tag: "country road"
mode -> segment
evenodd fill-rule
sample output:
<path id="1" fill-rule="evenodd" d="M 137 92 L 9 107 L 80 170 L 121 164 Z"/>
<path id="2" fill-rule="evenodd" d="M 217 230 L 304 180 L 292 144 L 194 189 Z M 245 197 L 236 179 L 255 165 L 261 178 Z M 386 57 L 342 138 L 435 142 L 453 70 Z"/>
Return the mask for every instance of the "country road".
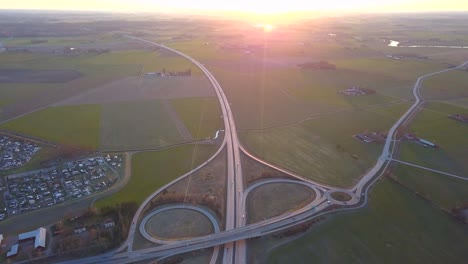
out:
<path id="1" fill-rule="evenodd" d="M 216 92 L 222 108 L 225 125 L 224 141 L 218 152 L 207 161 L 198 167 L 153 193 L 150 197 L 148 197 L 139 209 L 133 220 L 127 240 L 118 251 L 92 257 L 71 261 L 63 263 L 127 263 L 171 256 L 177 254 L 220 245 L 224 245 L 223 263 L 246 263 L 245 252 L 245 239 L 262 236 L 283 230 L 292 226 L 303 223 L 330 212 L 330 205 L 342 205 L 340 209 L 334 209 L 333 212 L 355 210 L 367 206 L 369 190 L 377 180 L 384 173 L 391 161 L 396 142 L 396 135 L 398 130 L 417 110 L 423 102 L 420 92 L 423 81 L 428 77 L 462 67 L 468 64 L 468 61 L 457 67 L 432 73 L 419 77 L 413 87 L 414 103 L 395 123 L 391 128 L 388 134 L 381 154 L 376 163 L 362 178 L 354 187 L 345 190 L 324 184 L 317 183 L 256 158 L 260 162 L 307 182 L 310 187 L 320 194 L 313 202 L 295 211 L 252 224 L 246 225 L 244 220 L 245 208 L 243 204 L 245 200 L 242 178 L 242 170 L 240 162 L 240 152 L 242 151 L 251 157 L 255 157 L 242 148 L 238 140 L 233 117 L 228 101 L 220 86 L 208 70 L 200 63 L 183 53 L 159 44 L 139 38 L 127 36 L 138 41 L 146 42 L 172 51 L 190 60 L 206 74 L 213 86 Z M 134 234 L 143 209 L 150 200 L 164 189 L 176 182 L 190 175 L 213 160 L 225 147 L 227 151 L 227 181 L 228 185 L 227 194 L 226 230 L 207 235 L 136 251 L 132 249 Z M 329 194 L 335 191 L 344 191 L 352 195 L 352 201 L 345 205 L 331 199 Z"/>

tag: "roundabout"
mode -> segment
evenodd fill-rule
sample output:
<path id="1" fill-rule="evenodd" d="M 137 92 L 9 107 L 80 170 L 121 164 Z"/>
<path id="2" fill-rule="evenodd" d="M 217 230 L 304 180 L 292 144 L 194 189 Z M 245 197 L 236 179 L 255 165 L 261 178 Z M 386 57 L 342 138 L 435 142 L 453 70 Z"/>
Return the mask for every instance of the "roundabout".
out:
<path id="1" fill-rule="evenodd" d="M 349 205 L 356 204 L 360 201 L 359 200 L 355 194 L 352 191 L 339 189 L 333 189 L 335 190 L 331 190 L 325 194 L 326 198 L 334 204 L 341 205 Z"/>

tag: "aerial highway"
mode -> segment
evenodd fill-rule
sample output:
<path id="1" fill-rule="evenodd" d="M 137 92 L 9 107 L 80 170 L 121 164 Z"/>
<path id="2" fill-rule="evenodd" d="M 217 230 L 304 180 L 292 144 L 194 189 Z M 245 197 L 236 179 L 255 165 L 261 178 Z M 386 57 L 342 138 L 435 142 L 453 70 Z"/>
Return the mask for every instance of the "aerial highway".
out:
<path id="1" fill-rule="evenodd" d="M 163 45 L 139 38 L 126 36 L 138 41 L 143 41 L 172 51 L 188 59 L 200 68 L 207 76 L 215 90 L 221 105 L 225 127 L 224 141 L 215 155 L 195 169 L 153 193 L 140 207 L 132 222 L 127 240 L 118 250 L 101 255 L 65 262 L 66 263 L 129 263 L 137 261 L 163 258 L 186 252 L 224 245 L 223 263 L 246 263 L 245 239 L 257 237 L 283 230 L 292 226 L 303 223 L 332 211 L 340 211 L 353 210 L 365 207 L 368 202 L 368 192 L 373 185 L 384 172 L 392 160 L 398 129 L 414 114 L 424 101 L 420 95 L 420 89 L 425 78 L 466 66 L 468 62 L 454 68 L 447 69 L 419 77 L 413 87 L 414 103 L 396 122 L 389 131 L 381 154 L 376 163 L 361 179 L 356 185 L 348 189 L 339 188 L 316 182 L 259 159 L 255 157 L 242 147 L 237 137 L 235 124 L 229 102 L 219 84 L 205 66 L 187 55 Z M 166 244 L 139 250 L 133 250 L 133 237 L 137 229 L 137 224 L 147 203 L 164 189 L 183 178 L 187 177 L 197 170 L 206 165 L 218 155 L 224 148 L 227 152 L 227 196 L 226 229 L 212 234 Z M 263 184 L 286 182 L 307 185 L 318 195 L 313 201 L 300 209 L 248 225 L 245 221 L 245 201 L 250 190 Z M 245 190 L 243 186 L 242 171 L 240 153 L 241 151 L 255 160 L 307 183 L 301 183 L 291 180 L 267 180 Z M 329 194 L 336 191 L 346 192 L 352 196 L 351 200 L 345 203 L 331 199 Z M 341 207 L 332 210 L 332 205 Z"/>
<path id="2" fill-rule="evenodd" d="M 242 169 L 240 155 L 240 144 L 237 136 L 237 132 L 233 115 L 230 106 L 230 104 L 221 87 L 209 70 L 202 64 L 194 59 L 183 53 L 163 45 L 143 39 L 130 36 L 126 37 L 140 41 L 146 42 L 171 51 L 189 60 L 202 70 L 211 83 L 216 93 L 220 103 L 222 111 L 224 123 L 225 142 L 227 153 L 227 180 L 228 186 L 227 190 L 226 221 L 226 230 L 230 230 L 242 225 L 245 212 L 239 210 L 243 209 L 240 200 L 242 197 L 243 185 Z M 227 244 L 224 248 L 223 263 L 233 263 L 234 259 L 234 252 L 235 248 L 233 244 Z M 245 244 L 241 240 L 238 244 L 238 258 L 245 258 Z"/>

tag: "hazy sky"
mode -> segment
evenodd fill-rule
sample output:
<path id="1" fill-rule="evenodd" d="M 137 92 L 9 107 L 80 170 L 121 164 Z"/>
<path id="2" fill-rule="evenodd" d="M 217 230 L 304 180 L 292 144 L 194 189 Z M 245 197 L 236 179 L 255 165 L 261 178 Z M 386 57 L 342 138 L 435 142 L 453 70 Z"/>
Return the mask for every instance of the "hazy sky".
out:
<path id="1" fill-rule="evenodd" d="M 228 0 L 230 1 L 222 0 L 1 0 L 0 9 L 38 9 L 71 10 L 103 10 L 126 11 L 164 11 L 173 12 L 179 10 L 210 10 L 243 11 L 264 14 L 294 11 L 319 11 L 323 10 L 332 11 L 374 11 L 378 12 L 387 11 L 403 11 L 407 12 L 422 11 L 459 11 L 468 10 L 468 0 Z"/>

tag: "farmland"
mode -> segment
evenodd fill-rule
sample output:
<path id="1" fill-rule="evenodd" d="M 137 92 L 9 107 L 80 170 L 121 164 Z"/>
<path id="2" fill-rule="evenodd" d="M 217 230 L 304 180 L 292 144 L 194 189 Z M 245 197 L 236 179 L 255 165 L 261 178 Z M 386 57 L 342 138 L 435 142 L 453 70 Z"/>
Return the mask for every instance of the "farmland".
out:
<path id="1" fill-rule="evenodd" d="M 88 105 L 84 106 L 73 106 L 55 107 L 47 108 L 15 120 L 6 123 L 0 126 L 3 129 L 43 139 L 57 143 L 78 148 L 96 150 L 99 145 L 99 137 L 101 110 L 100 105 Z"/>
<path id="2" fill-rule="evenodd" d="M 0 83 L 64 83 L 80 77 L 81 75 L 78 71 L 49 70 L 32 70 L 10 69 L 0 69 Z"/>
<path id="3" fill-rule="evenodd" d="M 404 142 L 401 147 L 401 152 L 400 159 L 404 161 L 460 175 L 466 175 L 468 171 L 467 162 L 467 149 L 459 147 L 468 145 L 468 139 L 466 136 L 468 133 L 468 127 L 467 125 L 448 118 L 449 115 L 458 114 L 467 114 L 468 110 L 443 103 L 428 103 L 424 108 L 415 118 L 408 128 L 410 132 L 415 134 L 419 137 L 426 139 L 439 145 L 439 149 L 428 149 L 419 144 L 408 142 Z"/>
<path id="4" fill-rule="evenodd" d="M 186 145 L 165 150 L 152 152 L 142 152 L 133 155 L 132 162 L 132 177 L 125 187 L 115 194 L 101 200 L 97 201 L 95 205 L 99 208 L 125 202 L 135 202 L 140 203 L 153 192 L 173 180 L 181 176 L 209 158 L 216 151 L 216 146 L 210 145 Z"/>
<path id="5" fill-rule="evenodd" d="M 296 21 L 242 21 L 224 19 L 186 17 L 179 19 L 172 15 L 102 14 L 37 15 L 27 12 L 16 17 L 2 11 L 0 36 L 6 49 L 0 48 L 0 129 L 60 145 L 42 148 L 23 168 L 14 159 L 19 147 L 10 142 L 4 158 L 15 172 L 67 162 L 81 155 L 104 152 L 110 169 L 122 177 L 108 190 L 59 205 L 12 217 L 0 222 L 7 235 L 49 224 L 63 218 L 71 222 L 87 208 L 91 218 L 74 222 L 70 227 L 78 227 L 79 235 L 70 228 L 70 244 L 88 245 L 80 257 L 94 253 L 92 246 L 102 240 L 117 244 L 125 238 L 130 224 L 137 229 L 127 251 L 159 246 L 145 239 L 137 230 L 147 212 L 175 204 L 189 204 L 204 208 L 216 218 L 222 230 L 260 221 L 298 209 L 315 199 L 316 193 L 303 185 L 274 182 L 254 188 L 247 197 L 241 194 L 247 187 L 266 179 L 299 179 L 264 164 L 271 163 L 316 182 L 322 194 L 316 207 L 301 215 L 287 215 L 283 221 L 253 228 L 252 233 L 261 237 L 245 239 L 249 263 L 464 263 L 467 258 L 468 231 L 461 223 L 462 207 L 467 205 L 468 182 L 390 161 L 375 185 L 360 184 L 354 194 L 341 188 L 352 187 L 376 163 L 389 129 L 414 102 L 413 87 L 419 76 L 453 67 L 468 59 L 468 50 L 400 47 L 412 45 L 468 45 L 465 15 L 427 14 L 358 15 L 320 18 L 314 16 Z M 468 115 L 467 68 L 433 76 L 424 81 L 421 93 L 427 101 L 397 132 L 397 139 L 391 142 L 393 158 L 463 176 L 468 174 L 468 126 L 459 115 L 457 121 L 447 118 L 453 114 Z M 212 233 L 213 227 L 204 215 L 184 209 L 171 209 L 152 216 L 146 226 L 153 237 L 186 238 Z M 233 112 L 224 117 L 211 82 L 192 62 L 168 50 L 164 46 L 179 50 L 200 61 L 217 79 Z M 208 263 L 211 249 L 175 255 L 161 261 L 165 263 Z M 23 196 L 12 202 L 32 206 L 42 193 L 21 185 Z M 111 252 L 102 259 L 124 261 L 151 256 L 140 252 Z M 227 145 L 212 161 L 183 179 L 178 178 L 205 161 L 216 152 L 222 142 Z M 224 128 L 224 121 L 236 128 L 240 143 L 235 135 L 220 133 L 218 140 L 205 140 Z M 236 255 L 232 262 L 244 262 L 239 244 L 220 247 Z M 439 145 L 433 148 L 408 140 L 413 136 L 399 137 L 408 132 Z M 133 224 L 130 220 L 139 204 L 157 191 L 157 195 L 147 203 Z M 220 244 L 251 231 L 231 230 Z M 308 222 L 300 223 L 302 215 L 321 212 L 331 210 Z M 238 160 L 238 143 L 265 163 L 260 162 L 243 153 Z M 167 254 L 193 249 L 197 242 L 190 241 Z M 0 187 L 7 207 L 12 186 Z M 263 235 L 266 230 L 285 225 L 292 227 L 269 235 Z M 338 212 L 333 209 L 353 206 L 360 209 Z M 46 250 L 36 254 L 54 253 L 50 241 Z M 390 40 L 400 41 L 401 46 L 389 47 Z M 163 46 L 152 45 L 137 38 L 158 42 Z M 104 215 L 106 219 L 94 219 L 94 212 Z M 103 234 L 95 232 L 96 226 L 106 230 Z M 71 183 L 75 186 L 88 186 L 80 181 Z M 47 196 L 59 196 L 54 189 Z M 318 183 L 333 185 L 330 189 Z M 83 168 L 84 173 L 94 168 Z"/>
<path id="6" fill-rule="evenodd" d="M 303 236 L 292 242 L 272 250 L 268 257 L 261 257 L 263 251 L 268 253 L 268 249 L 257 248 L 256 254 L 250 257 L 252 263 L 282 263 L 286 261 L 294 263 L 326 262 L 337 263 L 392 263 L 399 262 L 414 263 L 418 262 L 437 263 L 445 262 L 456 263 L 463 263 L 468 256 L 465 246 L 468 242 L 467 230 L 444 213 L 407 191 L 387 180 L 382 180 L 375 188 L 371 194 L 370 205 L 361 211 L 331 216 L 321 224 L 315 226 Z M 266 240 L 275 238 L 266 238 L 262 241 L 267 244 Z M 279 240 L 269 243 L 281 243 Z M 260 240 L 252 243 L 262 243 Z"/>
<path id="7" fill-rule="evenodd" d="M 423 87 L 422 92 L 423 97 L 428 100 L 450 100 L 464 98 L 468 97 L 468 71 L 464 70 L 457 70 L 448 72 L 428 78 L 424 83 Z"/>
<path id="8" fill-rule="evenodd" d="M 25 38 L 27 37 L 9 39 L 5 40 L 3 44 L 7 46 L 51 46 L 49 45 L 60 46 L 74 45 L 85 44 L 108 43 L 122 41 L 126 40 L 122 37 L 117 35 L 109 34 L 103 34 L 96 36 L 90 36 L 68 37 L 39 37 Z"/>
<path id="9" fill-rule="evenodd" d="M 304 206 L 315 199 L 315 194 L 312 190 L 305 186 L 293 184 L 271 183 L 259 187 L 251 191 L 247 200 L 247 213 L 248 223 L 255 223 L 262 220 L 277 216 Z M 285 194 L 284 196 L 278 196 L 279 192 Z"/>
<path id="10" fill-rule="evenodd" d="M 458 206 L 462 206 L 468 202 L 468 182 L 460 179 L 452 178 L 447 176 L 416 168 L 403 165 L 396 165 L 396 169 L 392 172 L 392 176 L 400 183 L 411 190 L 418 193 L 435 204 L 435 205 L 448 211 Z"/>
<path id="11" fill-rule="evenodd" d="M 130 77 L 114 81 L 98 86 L 94 89 L 58 102 L 57 105 L 95 104 L 99 104 L 121 102 L 127 102 L 144 101 L 162 99 L 170 99 L 200 97 L 209 97 L 214 96 L 214 92 L 210 84 L 206 78 L 201 76 L 193 76 L 189 77 L 177 77 L 171 78 L 149 77 Z"/>
<path id="12" fill-rule="evenodd" d="M 221 115 L 221 111 L 218 100 L 213 97 L 208 98 L 194 98 L 176 99 L 172 100 L 172 104 L 176 110 L 179 116 L 194 138 L 197 139 L 213 138 L 216 131 L 223 128 L 223 125 Z"/>
<path id="13" fill-rule="evenodd" d="M 295 68 L 295 64 L 277 65 L 267 61 L 249 59 L 246 63 L 217 61 L 209 62 L 215 75 L 225 90 L 230 99 L 239 128 L 262 128 L 302 119 L 308 116 L 336 110 L 353 109 L 411 99 L 411 88 L 417 76 L 422 73 L 429 73 L 444 67 L 437 63 L 422 63 L 407 61 L 397 62 L 393 60 L 381 59 L 344 59 L 331 62 L 337 63 L 337 70 L 331 71 L 320 71 L 302 70 Z M 365 96 L 349 97 L 338 94 L 338 91 L 352 87 L 356 86 L 375 90 L 376 94 Z"/>
<path id="14" fill-rule="evenodd" d="M 95 89 L 105 84 L 131 76 L 138 76 L 147 71 L 160 71 L 164 69 L 168 71 L 184 71 L 191 68 L 193 75 L 201 77 L 201 73 L 189 62 L 175 55 L 161 55 L 158 51 L 136 50 L 127 50 L 98 54 L 83 54 L 75 56 L 67 56 L 63 55 L 51 56 L 35 53 L 18 54 L 14 53 L 0 53 L 0 68 L 2 72 L 11 71 L 27 73 L 33 77 L 41 73 L 53 72 L 57 70 L 78 73 L 82 76 L 66 83 L 36 83 L 40 82 L 51 82 L 55 80 L 31 78 L 30 83 L 9 83 L 3 84 L 0 93 L 2 100 L 1 119 L 3 120 L 23 114 L 42 107 L 47 106 Z"/>
<path id="15" fill-rule="evenodd" d="M 182 140 L 173 122 L 162 105 L 160 101 L 143 101 L 141 102 L 129 102 L 106 104 L 102 106 L 102 113 L 100 135 L 100 148 L 104 150 L 147 149 L 160 147 L 181 142 Z"/>
<path id="16" fill-rule="evenodd" d="M 349 186 L 358 180 L 361 176 L 375 161 L 381 150 L 382 146 L 377 144 L 366 144 L 352 137 L 354 134 L 366 131 L 386 131 L 407 108 L 407 104 L 399 104 L 391 106 L 364 110 L 358 110 L 314 118 L 299 124 L 263 130 L 252 130 L 240 131 L 240 137 L 247 149 L 257 156 L 282 167 L 314 180 L 343 187 Z"/>

